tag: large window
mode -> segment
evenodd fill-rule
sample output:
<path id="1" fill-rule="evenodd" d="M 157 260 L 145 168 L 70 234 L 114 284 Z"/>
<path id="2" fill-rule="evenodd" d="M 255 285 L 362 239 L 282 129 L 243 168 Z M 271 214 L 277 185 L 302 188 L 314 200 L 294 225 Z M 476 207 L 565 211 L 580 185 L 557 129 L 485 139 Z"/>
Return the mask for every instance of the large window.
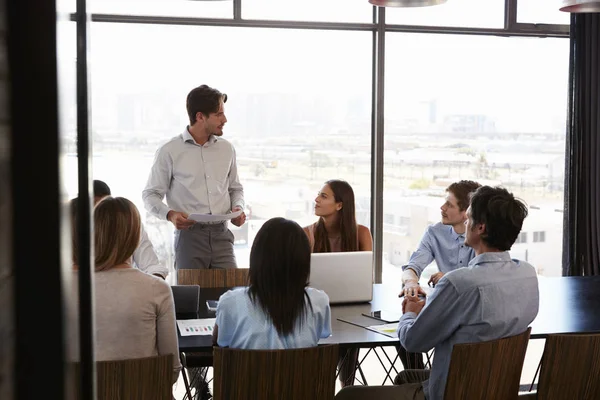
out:
<path id="1" fill-rule="evenodd" d="M 367 0 L 304 0 L 300 1 L 296 0 L 242 0 L 242 18 L 247 19 L 284 20 L 301 21 L 351 22 L 372 22 L 373 6 L 369 4 Z"/>
<path id="2" fill-rule="evenodd" d="M 517 22 L 528 23 L 562 24 L 568 25 L 570 22 L 570 13 L 560 11 L 561 2 L 556 0 L 518 0 L 517 5 Z"/>
<path id="3" fill-rule="evenodd" d="M 504 0 L 451 0 L 446 3 L 433 7 L 414 7 L 398 8 L 390 7 L 386 8 L 386 23 L 391 24 L 459 27 L 494 28 L 502 28 L 504 24 Z"/>
<path id="4" fill-rule="evenodd" d="M 370 225 L 371 61 L 372 36 L 370 32 L 351 32 L 161 26 L 114 24 L 93 24 L 91 34 L 92 123 L 93 133 L 93 176 L 110 184 L 113 194 L 131 198 L 145 216 L 141 196 L 154 155 L 159 146 L 183 131 L 187 123 L 185 97 L 193 87 L 206 83 L 227 93 L 229 97 L 226 107 L 227 123 L 224 136 L 234 144 L 250 219 L 241 229 L 234 229 L 238 266 L 247 267 L 249 251 L 254 235 L 265 220 L 278 215 L 293 219 L 304 225 L 314 222 L 313 201 L 319 188 L 327 179 L 340 178 L 351 182 L 356 195 L 359 223 Z M 172 224 L 145 215 L 146 227 L 161 259 L 172 267 Z M 70 193 L 76 194 L 76 175 L 67 178 Z M 76 173 L 76 158 L 72 157 L 70 171 Z"/>
<path id="5" fill-rule="evenodd" d="M 468 179 L 476 180 L 483 184 L 504 186 L 532 206 L 523 231 L 547 231 L 543 243 L 522 242 L 514 245 L 511 254 L 516 258 L 527 260 L 537 268 L 539 273 L 548 276 L 561 275 L 562 224 L 568 61 L 568 40 L 488 37 L 396 33 L 387 35 L 386 45 L 385 166 L 384 211 L 386 215 L 396 214 L 395 221 L 404 221 L 402 226 L 384 224 L 383 247 L 384 255 L 383 282 L 399 282 L 401 269 L 417 246 L 427 225 L 440 219 L 440 207 L 444 201 L 445 189 L 453 181 Z"/>

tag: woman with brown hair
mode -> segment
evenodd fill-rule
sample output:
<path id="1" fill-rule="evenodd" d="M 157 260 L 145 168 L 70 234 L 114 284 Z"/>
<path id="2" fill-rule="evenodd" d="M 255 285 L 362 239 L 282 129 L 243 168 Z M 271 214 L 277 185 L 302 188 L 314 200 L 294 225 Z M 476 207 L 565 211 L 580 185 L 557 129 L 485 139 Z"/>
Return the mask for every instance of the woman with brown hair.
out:
<path id="1" fill-rule="evenodd" d="M 173 354 L 173 384 L 177 381 L 181 366 L 178 355 L 178 347 L 174 305 L 171 289 L 165 281 L 132 267 L 132 256 L 140 241 L 141 227 L 139 212 L 132 202 L 122 197 L 106 197 L 96 205 L 94 212 L 95 272 L 94 276 L 96 357 L 98 361 L 140 358 L 168 354 Z M 78 270 L 77 240 L 76 223 L 73 223 L 73 253 L 74 269 Z M 70 207 L 75 222 L 77 217 L 77 208 L 74 199 Z"/>
<path id="2" fill-rule="evenodd" d="M 353 189 L 345 180 L 328 180 L 320 190 L 315 200 L 315 214 L 320 218 L 317 222 L 304 228 L 313 253 L 332 252 L 372 251 L 372 237 L 368 228 L 356 223 L 355 208 L 355 199 Z M 345 353 L 340 354 L 340 361 L 338 365 L 340 372 L 341 387 L 353 385 L 358 357 L 358 349 L 350 349 Z"/>

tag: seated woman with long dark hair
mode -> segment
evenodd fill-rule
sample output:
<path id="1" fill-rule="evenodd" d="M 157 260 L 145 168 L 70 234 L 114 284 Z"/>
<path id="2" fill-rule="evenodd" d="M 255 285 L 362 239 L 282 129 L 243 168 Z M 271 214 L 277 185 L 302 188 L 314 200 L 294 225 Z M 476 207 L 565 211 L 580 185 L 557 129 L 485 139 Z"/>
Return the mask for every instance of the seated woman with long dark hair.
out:
<path id="1" fill-rule="evenodd" d="M 318 221 L 304 229 L 310 243 L 312 252 L 317 253 L 330 252 L 371 251 L 373 246 L 371 234 L 368 228 L 356 223 L 355 208 L 355 199 L 353 189 L 345 180 L 328 180 L 320 190 L 315 200 L 315 214 L 319 217 Z M 341 352 L 338 366 L 340 370 L 339 376 L 342 387 L 352 385 L 354 381 L 359 349 L 350 349 L 345 353 Z"/>
<path id="2" fill-rule="evenodd" d="M 316 346 L 320 338 L 325 338 L 331 335 L 331 317 L 328 297 L 324 292 L 308 287 L 310 271 L 310 249 L 308 240 L 301 227 L 295 222 L 282 218 L 274 218 L 267 221 L 258 232 L 251 249 L 248 287 L 235 289 L 223 294 L 218 303 L 213 341 L 220 346 L 244 349 L 280 349 L 299 348 Z"/>

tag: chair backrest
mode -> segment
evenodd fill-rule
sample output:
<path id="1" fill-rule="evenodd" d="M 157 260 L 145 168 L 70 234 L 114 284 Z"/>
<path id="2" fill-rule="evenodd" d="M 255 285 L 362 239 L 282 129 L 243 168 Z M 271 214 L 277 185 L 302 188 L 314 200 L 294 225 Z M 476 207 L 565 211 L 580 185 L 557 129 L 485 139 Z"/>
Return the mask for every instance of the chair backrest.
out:
<path id="1" fill-rule="evenodd" d="M 96 362 L 97 384 L 97 400 L 172 400 L 173 372 L 173 355 L 168 355 L 145 358 Z M 75 371 L 77 382 L 79 378 L 79 366 L 77 363 Z"/>
<path id="2" fill-rule="evenodd" d="M 586 335 L 551 335 L 547 337 L 542 360 L 541 369 L 537 392 L 538 392 L 538 399 L 546 400 L 557 399 L 600 399 L 600 334 L 590 334 Z"/>
<path id="3" fill-rule="evenodd" d="M 452 352 L 444 398 L 448 399 L 483 400 L 493 400 L 518 399 L 520 379 L 531 328 L 528 328 L 524 333 L 514 336 L 486 342 L 454 345 Z"/>
<path id="4" fill-rule="evenodd" d="M 335 374 L 339 349 L 337 344 L 309 348 L 282 350 L 245 350 L 215 347 L 213 352 L 214 364 L 213 396 L 215 400 L 235 400 L 239 399 L 258 400 L 284 399 L 289 400 L 304 399 L 319 400 L 329 400 L 333 399 L 335 388 Z"/>
<path id="5" fill-rule="evenodd" d="M 196 285 L 172 285 L 171 287 L 173 294 L 175 309 L 176 313 L 198 313 L 199 309 L 200 286 Z"/>
<path id="6" fill-rule="evenodd" d="M 244 269 L 239 268 L 235 269 L 182 269 L 178 270 L 178 285 L 198 285 L 202 288 L 227 288 L 239 286 L 248 286 L 248 273 L 249 269 Z"/>

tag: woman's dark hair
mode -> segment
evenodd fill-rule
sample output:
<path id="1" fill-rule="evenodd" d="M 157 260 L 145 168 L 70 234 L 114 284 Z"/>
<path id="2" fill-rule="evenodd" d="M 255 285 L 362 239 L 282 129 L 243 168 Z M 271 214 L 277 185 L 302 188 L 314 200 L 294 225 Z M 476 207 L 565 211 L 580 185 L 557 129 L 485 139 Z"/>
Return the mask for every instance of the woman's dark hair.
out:
<path id="1" fill-rule="evenodd" d="M 186 101 L 186 107 L 188 115 L 190 121 L 190 125 L 194 125 L 196 121 L 196 115 L 199 111 L 206 116 L 209 116 L 209 114 L 218 112 L 221 103 L 225 103 L 227 100 L 227 95 L 217 90 L 206 85 L 202 85 L 191 90 L 188 95 Z"/>
<path id="2" fill-rule="evenodd" d="M 345 181 L 341 180 L 330 180 L 325 182 L 331 189 L 334 195 L 335 202 L 343 202 L 342 208 L 338 212 L 339 227 L 341 238 L 341 251 L 345 252 L 354 251 L 358 251 L 359 247 L 358 239 L 357 226 L 355 214 L 355 200 L 352 187 Z M 315 229 L 314 238 L 314 245 L 313 252 L 317 253 L 324 252 L 330 252 L 331 250 L 327 231 L 322 218 L 319 218 Z"/>
<path id="3" fill-rule="evenodd" d="M 480 237 L 488 246 L 503 251 L 510 250 L 521 230 L 524 219 L 527 217 L 528 213 L 527 207 L 523 202 L 516 198 L 504 188 L 486 186 L 482 186 L 473 193 L 471 197 L 470 210 L 470 216 L 473 228 L 476 224 L 485 224 L 485 233 Z"/>
<path id="4" fill-rule="evenodd" d="M 310 247 L 308 239 L 302 228 L 295 222 L 282 218 L 272 218 L 265 223 L 258 232 L 251 249 L 249 275 L 249 296 L 254 303 L 259 305 L 269 318 L 280 335 L 292 333 L 298 319 L 301 325 L 306 314 L 306 302 L 313 309 L 305 289 L 309 285 L 310 267 Z"/>

